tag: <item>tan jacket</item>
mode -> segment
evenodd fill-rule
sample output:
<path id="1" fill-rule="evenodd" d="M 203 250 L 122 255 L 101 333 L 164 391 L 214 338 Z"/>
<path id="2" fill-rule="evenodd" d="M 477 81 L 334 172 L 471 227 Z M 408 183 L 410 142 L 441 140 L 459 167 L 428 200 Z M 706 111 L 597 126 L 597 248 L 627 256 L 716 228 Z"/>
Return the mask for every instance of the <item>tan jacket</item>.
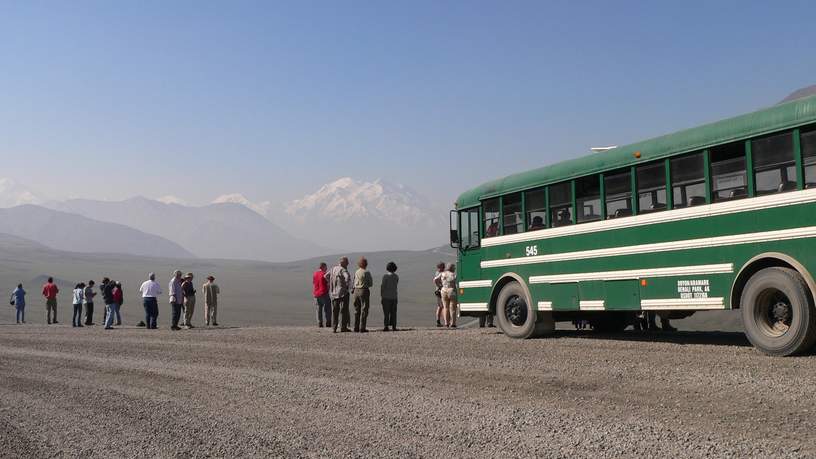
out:
<path id="1" fill-rule="evenodd" d="M 217 298 L 220 293 L 220 290 L 217 284 L 208 282 L 202 286 L 203 295 L 205 304 L 212 306 L 217 306 Z"/>

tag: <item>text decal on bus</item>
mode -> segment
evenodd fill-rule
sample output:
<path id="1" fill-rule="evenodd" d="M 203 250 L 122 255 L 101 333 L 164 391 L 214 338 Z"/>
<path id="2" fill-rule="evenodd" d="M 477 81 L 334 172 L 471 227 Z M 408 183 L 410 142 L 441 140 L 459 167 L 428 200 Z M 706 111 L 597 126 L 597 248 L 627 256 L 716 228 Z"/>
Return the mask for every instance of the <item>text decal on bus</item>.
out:
<path id="1" fill-rule="evenodd" d="M 538 249 L 537 245 L 533 245 L 531 246 L 527 246 L 525 250 L 526 256 L 534 256 L 538 255 Z"/>

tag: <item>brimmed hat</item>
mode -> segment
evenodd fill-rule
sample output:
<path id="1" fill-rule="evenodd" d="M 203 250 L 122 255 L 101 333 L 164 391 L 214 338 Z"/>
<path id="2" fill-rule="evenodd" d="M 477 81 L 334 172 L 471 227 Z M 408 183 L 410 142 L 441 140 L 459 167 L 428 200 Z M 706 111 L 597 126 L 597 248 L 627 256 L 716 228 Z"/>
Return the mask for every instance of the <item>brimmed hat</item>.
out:
<path id="1" fill-rule="evenodd" d="M 187 273 L 185 276 L 185 278 L 192 278 L 195 276 L 191 273 Z"/>
<path id="2" fill-rule="evenodd" d="M 207 279 L 211 281 L 215 280 L 214 276 L 210 275 L 206 277 L 208 278 Z"/>

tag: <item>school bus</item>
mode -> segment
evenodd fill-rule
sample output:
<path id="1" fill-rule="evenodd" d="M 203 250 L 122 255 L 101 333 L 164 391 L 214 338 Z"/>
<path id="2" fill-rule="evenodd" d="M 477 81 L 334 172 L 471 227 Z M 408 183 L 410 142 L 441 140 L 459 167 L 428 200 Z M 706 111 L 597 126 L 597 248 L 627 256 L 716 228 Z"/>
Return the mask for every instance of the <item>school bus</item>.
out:
<path id="1" fill-rule="evenodd" d="M 557 321 L 588 320 L 596 331 L 623 331 L 638 311 L 653 311 L 666 317 L 681 318 L 699 311 L 739 309 L 747 337 L 758 350 L 771 355 L 789 355 L 808 352 L 816 341 L 816 313 L 814 305 L 816 258 L 816 95 L 736 117 L 520 173 L 485 183 L 460 195 L 451 214 L 451 245 L 458 249 L 460 315 L 466 316 L 495 315 L 504 334 L 513 338 L 526 338 L 551 333 Z"/>

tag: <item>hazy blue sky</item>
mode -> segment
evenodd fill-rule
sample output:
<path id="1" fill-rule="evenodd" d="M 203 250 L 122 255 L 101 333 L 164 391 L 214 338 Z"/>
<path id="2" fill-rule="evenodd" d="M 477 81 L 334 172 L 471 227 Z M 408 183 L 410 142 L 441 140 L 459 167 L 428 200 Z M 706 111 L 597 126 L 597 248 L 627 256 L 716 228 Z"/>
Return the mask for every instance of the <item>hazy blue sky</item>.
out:
<path id="1" fill-rule="evenodd" d="M 449 201 L 468 187 L 502 175 L 587 153 L 589 146 L 626 143 L 771 105 L 796 88 L 816 83 L 814 2 L 683 2 L 407 1 L 257 2 L 81 1 L 0 1 L 0 173 L 54 197 L 69 195 L 113 199 L 139 194 L 154 197 L 173 194 L 193 202 L 205 202 L 224 192 L 241 192 L 253 199 L 292 199 L 340 176 L 401 182 L 425 194 Z"/>

